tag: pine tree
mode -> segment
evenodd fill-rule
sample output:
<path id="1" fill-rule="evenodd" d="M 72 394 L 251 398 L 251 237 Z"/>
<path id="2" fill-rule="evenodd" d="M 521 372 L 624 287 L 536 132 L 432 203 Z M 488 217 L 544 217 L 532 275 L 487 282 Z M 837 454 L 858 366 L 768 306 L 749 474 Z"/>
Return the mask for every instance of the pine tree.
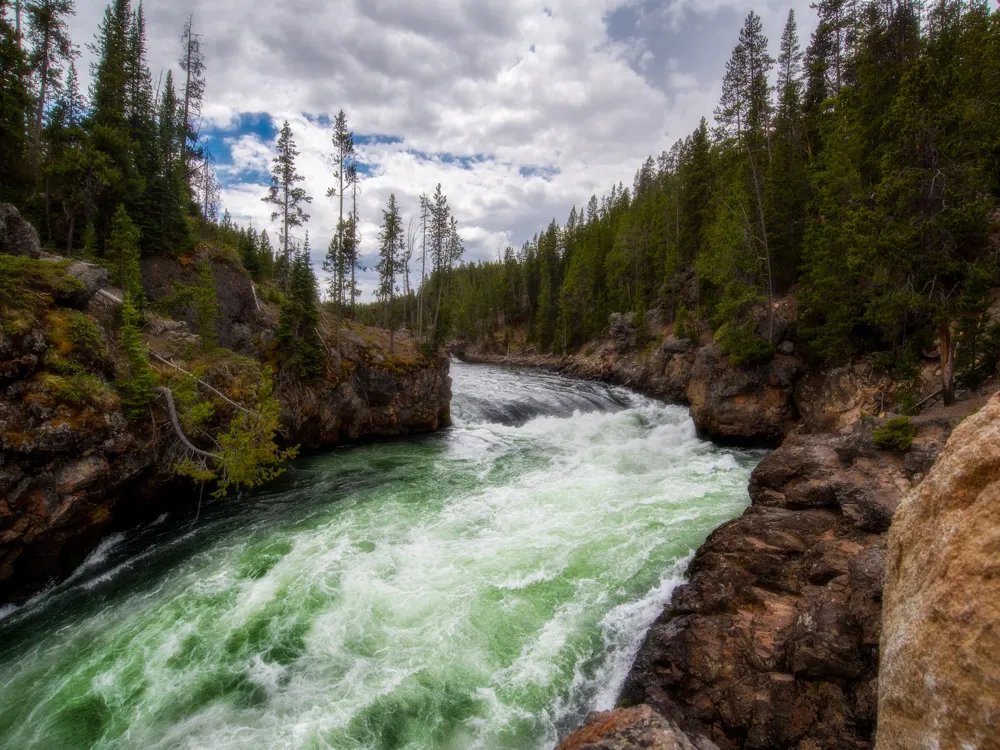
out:
<path id="1" fill-rule="evenodd" d="M 25 84 L 27 66 L 20 42 L 20 37 L 12 24 L 7 19 L 8 0 L 0 0 L 0 201 L 17 201 L 23 197 L 27 184 L 26 164 L 24 160 L 25 146 L 25 120 L 30 100 Z"/>
<path id="2" fill-rule="evenodd" d="M 288 293 L 280 308 L 278 331 L 278 343 L 287 354 L 287 361 L 299 370 L 302 376 L 307 379 L 323 377 L 326 366 L 325 349 L 317 331 L 319 319 L 316 278 L 312 269 L 307 240 L 305 251 L 296 253 L 290 268 Z"/>
<path id="3" fill-rule="evenodd" d="M 195 313 L 195 328 L 207 350 L 215 349 L 216 343 L 215 324 L 218 318 L 218 309 L 214 275 L 211 266 L 208 261 L 203 259 L 198 263 L 199 283 L 195 286 L 193 302 Z"/>
<path id="4" fill-rule="evenodd" d="M 337 244 L 339 248 L 345 248 L 344 234 L 347 227 L 344 215 L 345 185 L 349 187 L 349 176 L 347 172 L 354 153 L 353 133 L 349 132 L 345 112 L 341 109 L 336 116 L 334 123 L 334 129 L 332 138 L 334 150 L 332 157 L 335 166 L 334 179 L 337 180 L 337 185 L 328 189 L 327 197 L 337 197 L 339 206 L 337 229 Z M 335 296 L 336 300 L 343 298 L 343 291 L 339 290 Z"/>
<path id="5" fill-rule="evenodd" d="M 356 270 L 365 270 L 360 264 L 360 253 L 361 239 L 359 231 L 359 221 L 357 203 L 361 177 L 357 162 L 353 161 L 347 169 L 347 182 L 351 189 L 352 195 L 352 208 L 345 240 L 346 257 L 348 258 L 351 278 L 349 295 L 351 315 L 353 319 L 356 301 L 359 291 L 356 280 Z"/>
<path id="6" fill-rule="evenodd" d="M 137 310 L 141 311 L 145 305 L 145 296 L 143 290 L 140 263 L 140 245 L 141 233 L 132 221 L 124 206 L 120 204 L 113 219 L 110 238 L 107 245 L 106 257 L 118 266 L 119 278 L 123 290 L 129 297 Z"/>
<path id="7" fill-rule="evenodd" d="M 130 30 L 132 19 L 130 0 L 115 0 L 106 9 L 95 44 L 91 48 L 97 58 L 92 68 L 91 102 L 92 108 L 87 126 L 91 134 L 87 144 L 94 153 L 89 157 L 100 175 L 100 188 L 95 191 L 96 213 L 93 220 L 100 238 L 109 236 L 111 220 L 119 205 L 130 201 L 141 194 L 142 186 L 135 168 L 130 123 L 130 72 L 136 67 L 130 64 Z"/>
<path id="8" fill-rule="evenodd" d="M 735 140 L 734 160 L 730 163 L 728 179 L 744 183 L 730 193 L 738 203 L 719 207 L 717 216 L 722 225 L 718 230 L 721 236 L 732 238 L 734 231 L 730 226 L 734 220 L 743 220 L 743 240 L 739 242 L 727 241 L 721 246 L 730 252 L 743 253 L 752 258 L 761 258 L 764 266 L 761 276 L 766 290 L 768 318 L 768 338 L 773 337 L 773 314 L 774 272 L 764 202 L 764 171 L 771 161 L 770 128 L 771 107 L 768 73 L 774 61 L 769 55 L 760 17 L 751 11 L 745 20 L 738 43 L 727 66 L 722 98 L 717 113 L 723 135 Z M 734 260 L 725 265 L 745 267 L 745 261 Z M 744 305 L 734 305 L 729 308 L 734 311 L 747 309 Z M 752 283 L 753 279 L 739 279 L 740 284 Z M 743 326 L 746 321 L 731 321 L 735 325 Z M 738 297 L 743 300 L 747 295 L 741 292 Z"/>
<path id="9" fill-rule="evenodd" d="M 394 303 L 396 288 L 396 278 L 401 269 L 402 255 L 404 251 L 402 221 L 394 193 L 391 193 L 387 207 L 383 211 L 383 223 L 379 238 L 379 260 L 377 267 L 379 282 L 376 293 L 377 297 L 387 307 L 386 326 L 389 331 L 389 351 L 391 355 L 394 350 Z"/>
<path id="10" fill-rule="evenodd" d="M 779 98 L 774 127 L 774 142 L 773 157 L 765 191 L 765 212 L 775 263 L 775 275 L 786 284 L 795 283 L 810 189 L 806 164 L 805 125 L 802 112 L 802 85 L 801 76 L 802 54 L 799 47 L 794 11 L 790 11 L 783 33 L 778 61 L 777 87 Z"/>
<path id="11" fill-rule="evenodd" d="M 447 246 L 450 235 L 449 230 L 449 222 L 450 210 L 440 182 L 436 187 L 434 195 L 430 203 L 430 232 L 429 236 L 432 258 L 432 274 L 436 281 L 437 293 L 433 326 L 435 341 L 438 341 L 441 304 L 443 296 L 445 277 L 448 266 L 448 257 Z"/>
<path id="12" fill-rule="evenodd" d="M 125 201 L 134 220 L 141 230 L 143 251 L 147 254 L 156 253 L 167 245 L 161 221 L 161 207 L 157 205 L 151 188 L 162 172 L 159 148 L 152 77 L 147 62 L 144 6 L 140 2 L 133 13 L 127 36 L 127 51 L 126 64 L 128 76 L 128 131 L 132 144 L 132 161 L 136 169 L 137 181 Z"/>
<path id="13" fill-rule="evenodd" d="M 58 93 L 62 83 L 62 65 L 72 61 L 78 52 L 69 37 L 66 17 L 75 14 L 73 0 L 35 0 L 26 4 L 28 37 L 33 47 L 30 64 L 36 78 L 37 98 L 33 129 L 33 173 L 37 178 L 44 117 L 51 93 Z"/>
<path id="14" fill-rule="evenodd" d="M 44 133 L 46 152 L 43 172 L 46 201 L 46 228 L 51 241 L 53 224 L 60 225 L 66 236 L 65 247 L 67 255 L 72 254 L 77 223 L 80 216 L 93 212 L 96 189 L 99 183 L 96 166 L 90 158 L 94 153 L 87 148 L 87 136 L 81 122 L 84 105 L 79 91 L 75 66 L 70 62 L 63 91 L 49 113 Z M 52 215 L 61 207 L 61 214 Z"/>
<path id="15" fill-rule="evenodd" d="M 271 221 L 282 220 L 282 257 L 284 264 L 286 289 L 290 288 L 290 230 L 295 227 L 303 226 L 309 219 L 303 208 L 303 204 L 312 203 L 312 198 L 307 195 L 304 189 L 295 185 L 305 180 L 296 170 L 295 159 L 299 154 L 292 136 L 290 125 L 286 119 L 281 130 L 277 144 L 277 155 L 273 161 L 270 191 L 263 201 L 278 207 L 271 215 Z"/>
<path id="16" fill-rule="evenodd" d="M 187 184 L 183 174 L 182 150 L 183 138 L 182 126 L 178 119 L 179 103 L 174 87 L 172 72 L 168 70 L 163 86 L 160 102 L 158 121 L 157 169 L 149 184 L 147 205 L 155 212 L 151 218 L 154 229 L 154 236 L 147 244 L 154 252 L 180 254 L 189 249 L 194 239 L 186 216 L 190 197 Z"/>
<path id="17" fill-rule="evenodd" d="M 680 257 L 687 262 L 693 261 L 703 244 L 703 233 L 710 213 L 712 185 L 711 142 L 706 119 L 702 118 L 699 126 L 691 136 L 685 148 L 680 169 L 682 176 L 680 223 Z"/>
<path id="18" fill-rule="evenodd" d="M 262 270 L 261 271 L 262 277 L 271 278 L 273 274 L 274 262 L 275 262 L 274 251 L 266 230 L 261 232 L 259 240 L 258 252 L 261 259 Z"/>
<path id="19" fill-rule="evenodd" d="M 121 313 L 122 322 L 120 332 L 122 349 L 125 355 L 126 364 L 124 376 L 118 382 L 123 410 L 128 418 L 134 420 L 143 415 L 145 407 L 153 400 L 156 377 L 149 364 L 146 348 L 141 339 L 141 314 L 130 293 L 126 291 L 124 297 Z"/>
<path id="20" fill-rule="evenodd" d="M 428 234 L 428 221 L 431 215 L 431 206 L 429 197 L 422 192 L 420 199 L 421 241 L 421 275 L 418 304 L 418 339 L 423 342 L 423 326 L 425 302 L 424 298 L 427 278 L 426 273 L 427 242 Z"/>

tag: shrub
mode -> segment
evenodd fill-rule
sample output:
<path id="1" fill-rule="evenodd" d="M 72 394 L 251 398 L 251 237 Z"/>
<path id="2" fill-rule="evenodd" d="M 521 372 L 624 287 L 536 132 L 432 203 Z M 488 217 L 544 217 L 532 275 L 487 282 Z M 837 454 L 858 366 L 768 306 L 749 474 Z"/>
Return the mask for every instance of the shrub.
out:
<path id="1" fill-rule="evenodd" d="M 770 342 L 758 336 L 750 324 L 737 325 L 726 323 L 716 333 L 715 338 L 729 358 L 731 363 L 736 366 L 761 363 L 771 359 L 774 354 L 774 347 Z"/>
<path id="2" fill-rule="evenodd" d="M 96 368 L 102 366 L 108 356 L 97 325 L 85 314 L 71 310 L 56 310 L 48 313 L 45 320 L 48 337 L 59 357 L 76 363 L 85 368 Z"/>
<path id="3" fill-rule="evenodd" d="M 876 447 L 881 450 L 892 450 L 905 451 L 910 448 L 916 433 L 916 428 L 908 417 L 896 417 L 889 420 L 881 427 L 873 431 L 873 440 Z"/>
<path id="4" fill-rule="evenodd" d="M 677 310 L 675 317 L 674 332 L 674 336 L 679 339 L 686 339 L 696 341 L 698 337 L 697 327 L 693 315 L 683 303 Z"/>
<path id="5" fill-rule="evenodd" d="M 102 410 L 114 409 L 118 404 L 118 397 L 106 382 L 92 375 L 80 372 L 69 374 L 42 373 L 36 379 L 37 394 L 44 397 L 46 393 L 57 402 L 77 407 L 88 406 Z"/>

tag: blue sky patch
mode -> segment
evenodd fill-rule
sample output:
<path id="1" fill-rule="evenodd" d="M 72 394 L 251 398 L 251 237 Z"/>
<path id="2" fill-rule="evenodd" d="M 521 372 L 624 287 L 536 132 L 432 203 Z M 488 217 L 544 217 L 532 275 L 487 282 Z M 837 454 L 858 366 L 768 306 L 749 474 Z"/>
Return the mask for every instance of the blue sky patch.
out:
<path id="1" fill-rule="evenodd" d="M 390 145 L 403 143 L 403 138 L 399 136 L 382 134 L 356 134 L 354 138 L 355 144 L 360 146 L 375 145 Z"/>
<path id="2" fill-rule="evenodd" d="M 540 167 L 527 165 L 519 167 L 519 173 L 523 178 L 539 177 L 547 182 L 560 173 L 559 168 L 554 166 Z"/>

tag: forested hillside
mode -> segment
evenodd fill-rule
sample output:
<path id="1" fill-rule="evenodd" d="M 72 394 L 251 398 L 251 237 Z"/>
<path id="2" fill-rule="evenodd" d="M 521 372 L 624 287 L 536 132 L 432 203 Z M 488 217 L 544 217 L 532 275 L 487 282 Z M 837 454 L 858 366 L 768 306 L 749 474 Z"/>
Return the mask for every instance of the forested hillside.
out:
<path id="1" fill-rule="evenodd" d="M 631 186 L 613 185 L 609 194 L 572 210 L 564 226 L 554 223 L 518 250 L 510 248 L 495 262 L 465 265 L 457 274 L 455 322 L 457 336 L 473 340 L 509 327 L 524 327 L 529 341 L 542 350 L 572 351 L 606 330 L 610 312 L 636 312 L 641 325 L 653 309 L 689 337 L 697 325 L 708 324 L 726 352 L 739 363 L 768 359 L 778 342 L 768 303 L 794 288 L 798 303 L 798 332 L 815 356 L 831 362 L 872 353 L 881 364 L 903 370 L 940 340 L 946 382 L 953 366 L 965 373 L 995 368 L 1000 346 L 996 330 L 986 331 L 987 290 L 998 283 L 998 197 L 1000 193 L 1000 14 L 986 2 L 951 0 L 941 2 L 820 0 L 818 26 L 804 52 L 791 11 L 775 55 L 755 12 L 748 15 L 729 60 L 713 122 L 704 118 L 692 134 L 640 167 Z"/>
<path id="2" fill-rule="evenodd" d="M 282 428 L 284 441 L 318 445 L 371 434 L 435 428 L 447 410 L 446 361 L 420 354 L 411 340 L 395 352 L 391 333 L 386 357 L 377 334 L 343 323 L 356 302 L 358 167 L 344 113 L 338 115 L 333 140 L 337 166 L 328 197 L 340 202 L 339 222 L 327 254 L 329 305 L 321 308 L 318 281 L 311 264 L 307 206 L 313 201 L 300 184 L 295 139 L 287 121 L 277 139 L 270 189 L 261 195 L 280 230 L 273 246 L 267 233 L 236 225 L 220 205 L 221 189 L 201 127 L 207 75 L 202 39 L 191 18 L 178 30 L 177 67 L 154 75 L 147 60 L 146 20 L 142 2 L 111 0 L 90 46 L 93 55 L 88 92 L 83 93 L 76 67 L 81 45 L 68 34 L 74 0 L 0 0 L 0 380 L 5 388 L 0 450 L 19 450 L 31 460 L 43 442 L 30 437 L 56 421 L 115 420 L 119 433 L 157 434 L 156 406 L 165 406 L 180 448 L 164 463 L 199 482 L 216 481 L 220 493 L 230 487 L 253 486 L 274 476 L 274 467 L 295 452 L 278 449 L 276 434 Z M 383 233 L 380 296 L 391 305 L 403 263 L 402 223 L 392 200 Z M 376 370 L 382 378 L 385 413 L 359 405 Z M 448 239 L 458 235 L 440 187 L 433 213 Z M 440 251 L 455 246 L 428 229 L 429 269 L 444 268 Z M 145 467 L 164 452 L 161 446 L 140 451 Z M 89 303 L 96 297 L 115 309 L 106 315 Z M 425 293 L 429 321 L 438 309 Z"/>

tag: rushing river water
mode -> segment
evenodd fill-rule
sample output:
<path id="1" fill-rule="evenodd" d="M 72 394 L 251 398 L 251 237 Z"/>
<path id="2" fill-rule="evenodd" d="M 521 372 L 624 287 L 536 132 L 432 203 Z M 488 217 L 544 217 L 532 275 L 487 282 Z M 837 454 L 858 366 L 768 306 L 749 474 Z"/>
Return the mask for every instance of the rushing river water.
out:
<path id="1" fill-rule="evenodd" d="M 342 450 L 298 461 L 280 481 L 260 492 L 208 505 L 197 520 L 165 518 L 145 529 L 108 538 L 71 579 L 20 608 L 0 612 L 0 748 L 25 748 L 546 748 L 574 727 L 590 709 L 611 707 L 645 631 L 667 601 L 692 552 L 716 526 L 744 510 L 748 475 L 761 454 L 717 447 L 698 439 L 687 412 L 620 389 L 540 373 L 454 364 L 453 428 L 432 436 Z"/>

